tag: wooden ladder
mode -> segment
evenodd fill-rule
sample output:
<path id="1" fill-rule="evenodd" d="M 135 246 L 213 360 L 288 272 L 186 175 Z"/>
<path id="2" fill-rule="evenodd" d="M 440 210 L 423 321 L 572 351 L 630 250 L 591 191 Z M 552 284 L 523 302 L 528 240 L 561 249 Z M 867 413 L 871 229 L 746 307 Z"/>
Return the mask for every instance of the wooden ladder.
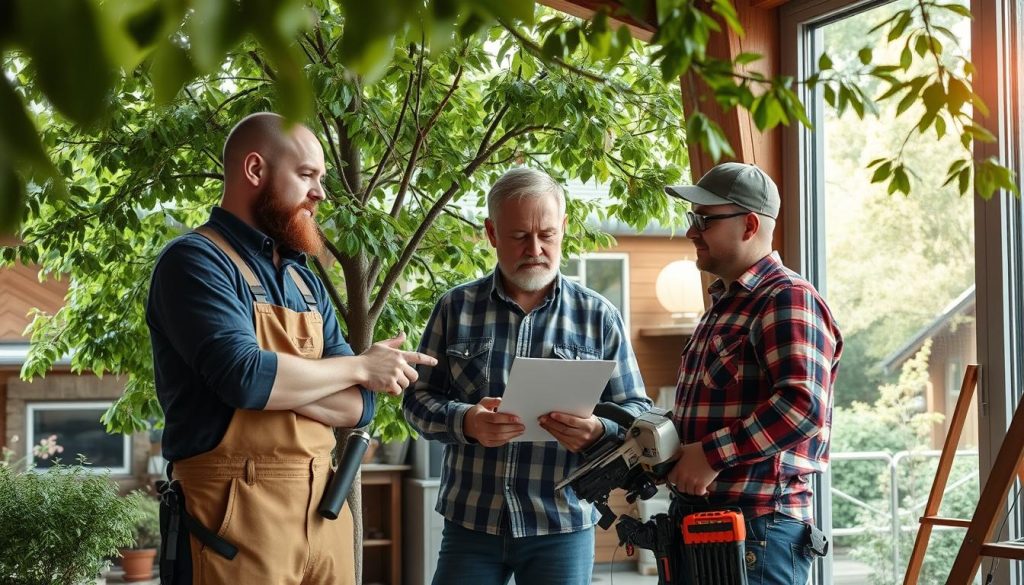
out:
<path id="1" fill-rule="evenodd" d="M 973 579 L 980 565 L 982 556 L 1017 560 L 1024 560 L 1024 542 L 988 542 L 1005 506 L 1007 495 L 1015 477 L 1024 481 L 1024 470 L 1021 466 L 1024 452 L 1024 402 L 1017 407 L 992 466 L 991 472 L 982 489 L 977 506 L 947 580 L 947 585 L 968 585 Z"/>
<path id="2" fill-rule="evenodd" d="M 978 379 L 978 365 L 969 365 L 966 369 L 960 392 L 940 456 L 936 474 L 919 527 L 904 580 L 904 585 L 917 585 L 933 526 L 939 526 L 970 528 L 972 521 L 963 519 L 939 517 L 938 513 L 967 416 L 974 397 Z M 957 583 L 951 579 L 948 583 Z"/>

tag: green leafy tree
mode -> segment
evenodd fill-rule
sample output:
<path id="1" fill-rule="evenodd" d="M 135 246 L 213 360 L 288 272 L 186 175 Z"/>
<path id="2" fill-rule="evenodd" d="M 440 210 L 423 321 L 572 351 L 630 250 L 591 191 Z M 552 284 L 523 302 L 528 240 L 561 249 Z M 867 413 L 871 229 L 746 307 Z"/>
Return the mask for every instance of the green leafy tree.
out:
<path id="1" fill-rule="evenodd" d="M 636 226 L 673 216 L 661 186 L 678 180 L 686 163 L 680 107 L 676 95 L 661 83 L 659 72 L 634 51 L 606 72 L 606 83 L 590 83 L 586 64 L 555 67 L 536 57 L 526 43 L 536 31 L 507 32 L 502 26 L 462 39 L 439 51 L 423 46 L 418 35 L 397 37 L 391 60 L 372 85 L 336 60 L 330 48 L 343 41 L 347 24 L 326 14 L 300 43 L 317 108 L 305 123 L 320 135 L 328 159 L 327 199 L 319 208 L 328 251 L 311 264 L 327 284 L 347 337 L 357 352 L 400 330 L 415 337 L 441 292 L 494 266 L 482 237 L 482 202 L 489 185 L 511 165 L 537 165 L 562 179 L 597 180 L 610 186 L 610 203 L 570 199 L 569 253 L 610 241 L 584 227 L 587 216 L 621 218 Z M 45 145 L 54 152 L 74 198 L 54 198 L 52 184 L 32 185 L 22 245 L 2 251 L 6 262 L 40 263 L 45 273 L 70 276 L 66 305 L 55 315 L 37 314 L 30 328 L 32 349 L 21 374 L 28 378 L 45 374 L 57 357 L 71 353 L 73 371 L 128 374 L 126 393 L 104 417 L 109 430 L 134 431 L 161 417 L 154 395 L 150 350 L 143 312 L 154 257 L 171 238 L 203 222 L 222 191 L 219 150 L 230 126 L 249 112 L 276 109 L 280 102 L 273 83 L 280 73 L 258 45 L 245 43 L 229 53 L 220 71 L 196 79 L 166 105 L 158 103 L 150 78 L 141 71 L 118 82 L 104 126 L 92 129 L 65 122 L 44 108 L 37 113 Z M 386 440 L 408 433 L 395 399 L 385 399 L 374 424 Z M 537 27 L 551 33 L 577 26 L 574 20 L 549 15 Z M 27 75 L 25 62 L 8 60 L 5 67 L 17 77 Z"/>
<path id="2" fill-rule="evenodd" d="M 961 196 L 957 186 L 947 183 L 943 170 L 959 158 L 960 145 L 955 134 L 919 134 L 916 120 L 927 112 L 921 101 L 905 107 L 891 102 L 879 105 L 877 115 L 861 119 L 853 109 L 825 108 L 824 129 L 827 141 L 825 197 L 828 299 L 843 328 L 845 346 L 836 403 L 848 407 L 853 401 L 875 402 L 878 388 L 895 377 L 884 375 L 880 363 L 935 317 L 974 282 L 973 198 Z M 859 49 L 865 42 L 879 61 L 899 60 L 903 43 L 889 43 L 883 30 L 872 30 L 915 4 L 909 0 L 901 0 L 827 26 L 823 35 L 825 47 L 837 70 L 861 69 Z M 909 197 L 888 192 L 891 185 L 877 180 L 868 163 L 891 152 L 899 152 L 904 165 L 918 169 L 915 180 L 927 197 Z M 965 34 L 971 21 L 957 12 L 943 11 L 936 14 L 936 26 Z M 944 54 L 950 63 L 962 62 L 969 47 L 950 45 Z M 913 76 L 924 75 L 927 63 L 915 62 L 908 71 Z M 877 80 L 864 91 L 882 92 L 887 83 Z"/>
<path id="3" fill-rule="evenodd" d="M 598 2 L 591 21 L 543 31 L 543 37 L 533 42 L 516 29 L 534 25 L 533 0 L 383 0 L 378 2 L 313 0 L 311 8 L 304 0 L 107 0 L 103 2 L 58 1 L 40 12 L 31 0 L 11 0 L 0 5 L 0 57 L 26 60 L 36 92 L 24 97 L 25 81 L 0 78 L 0 188 L 0 231 L 12 231 L 26 214 L 26 190 L 31 183 L 47 183 L 50 197 L 77 198 L 60 167 L 54 164 L 37 130 L 46 127 L 32 117 L 40 100 L 77 124 L 94 127 L 112 124 L 106 108 L 110 94 L 118 92 L 123 77 L 146 76 L 154 99 L 161 104 L 171 103 L 185 85 L 220 71 L 235 52 L 254 45 L 275 75 L 278 108 L 292 119 L 302 120 L 316 112 L 314 79 L 305 73 L 304 43 L 324 41 L 318 51 L 367 81 L 382 77 L 395 53 L 393 48 L 412 38 L 439 51 L 497 23 L 516 36 L 531 54 L 569 69 L 578 52 L 610 69 L 626 55 L 632 43 L 626 26 L 611 27 L 610 15 L 655 27 L 650 58 L 666 82 L 687 76 L 703 80 L 713 93 L 709 98 L 727 109 L 739 107 L 749 110 L 758 129 L 768 129 L 795 121 L 810 125 L 791 78 L 765 76 L 750 66 L 761 56 L 745 52 L 728 61 L 707 55 L 709 38 L 726 30 L 743 35 L 736 9 L 729 0 L 702 2 L 686 0 Z M 969 155 L 973 140 L 993 140 L 993 135 L 970 119 L 971 108 L 985 108 L 969 85 L 973 69 L 969 61 L 954 69 L 944 61 L 945 45 L 954 35 L 933 19 L 945 10 L 970 15 L 964 6 L 921 0 L 882 24 L 890 40 L 904 43 L 898 62 L 874 66 L 870 47 L 858 53 L 864 68 L 852 77 L 835 73 L 827 56 L 820 61 L 822 72 L 805 81 L 823 89 L 826 101 L 842 109 L 850 107 L 861 117 L 880 101 L 900 99 L 900 107 L 923 99 L 927 109 L 918 124 L 918 131 L 953 132 L 960 138 L 965 154 L 948 168 L 949 179 L 965 194 L 973 176 L 979 193 L 988 198 L 998 187 L 1016 191 L 1011 171 L 991 159 L 974 164 Z M 733 151 L 720 128 L 700 110 L 700 100 L 686 122 L 689 135 L 716 159 Z M 898 155 L 874 160 L 878 181 L 888 180 L 892 191 L 910 192 L 912 171 Z M 873 98 L 861 88 L 875 79 L 889 84 L 885 93 Z M 909 69 L 918 60 L 931 60 L 927 74 L 909 77 Z M 336 28 L 338 35 L 322 35 L 325 28 Z M 600 74 L 590 73 L 587 78 L 600 81 Z"/>

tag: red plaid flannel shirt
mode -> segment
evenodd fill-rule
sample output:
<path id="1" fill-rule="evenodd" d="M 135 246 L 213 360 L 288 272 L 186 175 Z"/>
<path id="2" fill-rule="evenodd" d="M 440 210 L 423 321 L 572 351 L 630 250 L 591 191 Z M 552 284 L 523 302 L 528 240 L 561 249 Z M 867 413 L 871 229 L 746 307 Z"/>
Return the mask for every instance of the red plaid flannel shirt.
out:
<path id="1" fill-rule="evenodd" d="M 726 290 L 719 280 L 708 289 L 713 301 L 683 351 L 676 395 L 674 417 L 682 443 L 701 442 L 708 461 L 719 474 L 708 490 L 712 501 L 740 506 L 750 518 L 776 511 L 807 522 L 813 520 L 811 474 L 826 470 L 828 462 L 834 386 L 843 341 L 831 312 L 812 285 L 782 265 L 777 254 L 772 253 L 753 265 Z"/>

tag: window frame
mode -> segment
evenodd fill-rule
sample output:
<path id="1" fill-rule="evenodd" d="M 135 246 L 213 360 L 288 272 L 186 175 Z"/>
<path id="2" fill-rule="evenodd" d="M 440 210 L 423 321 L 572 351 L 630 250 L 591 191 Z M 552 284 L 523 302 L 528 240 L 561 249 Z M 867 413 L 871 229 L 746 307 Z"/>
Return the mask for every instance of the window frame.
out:
<path id="1" fill-rule="evenodd" d="M 27 461 L 34 461 L 33 448 L 38 442 L 36 435 L 34 415 L 36 411 L 99 409 L 106 410 L 113 404 L 112 400 L 100 400 L 98 401 L 31 401 L 25 403 L 26 423 L 26 437 L 25 446 Z M 131 457 L 132 447 L 132 436 L 128 434 L 122 434 L 122 448 L 121 452 L 124 465 L 119 467 L 108 467 L 92 465 L 83 466 L 84 472 L 96 474 L 108 473 L 113 476 L 127 476 L 131 474 L 132 461 Z M 66 457 L 75 457 L 76 454 L 62 454 L 62 462 L 70 464 L 74 462 Z M 45 473 L 47 468 L 37 468 L 33 467 L 33 471 Z M 101 424 L 97 419 L 97 426 Z"/>
<path id="2" fill-rule="evenodd" d="M 983 486 L 1014 412 L 1024 397 L 1014 394 L 1012 388 L 1024 389 L 1024 314 L 1024 207 L 1021 200 L 1006 192 L 999 192 L 987 203 L 975 205 L 975 278 L 977 289 L 977 361 L 982 367 L 978 390 L 979 470 Z M 977 69 L 973 88 L 990 108 L 990 118 L 981 121 L 997 135 L 996 143 L 974 145 L 975 161 L 995 157 L 1017 173 L 1018 188 L 1024 175 L 1022 148 L 1024 125 L 1024 95 L 1018 73 L 1012 69 L 1024 47 L 1024 0 L 972 0 L 972 35 L 971 58 Z M 816 195 L 824 192 L 824 141 L 822 132 L 794 124 L 783 130 L 783 180 L 782 207 L 787 228 L 782 239 L 785 264 L 798 271 L 827 296 L 824 245 L 824 212 L 821 198 Z M 815 65 L 821 49 L 820 26 L 885 3 L 889 0 L 792 0 L 780 8 L 781 74 L 804 80 Z M 816 517 L 831 535 L 830 474 L 823 474 L 816 484 Z M 797 91 L 811 121 L 820 120 L 824 107 L 822 95 L 798 84 Z M 999 563 L 996 582 L 1024 583 L 1024 570 L 1011 563 Z M 1019 505 L 999 539 L 1016 538 L 1024 533 L 1024 512 Z M 832 560 L 830 556 L 818 561 L 814 583 L 832 584 Z"/>
<path id="3" fill-rule="evenodd" d="M 578 282 L 590 288 L 586 281 L 587 267 L 587 261 L 592 259 L 603 260 L 620 260 L 622 268 L 623 290 L 623 305 L 621 312 L 627 334 L 630 330 L 630 318 L 629 314 L 631 309 L 630 298 L 629 254 L 625 252 L 589 252 L 566 257 L 565 261 L 576 259 L 579 263 L 579 274 L 565 277 L 574 280 L 579 278 Z"/>

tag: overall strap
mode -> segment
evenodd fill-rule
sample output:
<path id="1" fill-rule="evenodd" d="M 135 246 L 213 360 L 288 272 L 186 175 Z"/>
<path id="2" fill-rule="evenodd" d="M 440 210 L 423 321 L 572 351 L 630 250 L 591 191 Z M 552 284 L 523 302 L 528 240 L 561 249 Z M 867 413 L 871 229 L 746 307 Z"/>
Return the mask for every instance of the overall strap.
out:
<path id="1" fill-rule="evenodd" d="M 287 271 L 296 286 L 302 295 L 308 307 L 309 311 L 313 312 L 317 311 L 317 303 L 316 298 L 312 293 L 306 282 L 299 274 L 293 265 L 288 265 Z"/>
<path id="2" fill-rule="evenodd" d="M 205 237 L 213 243 L 224 252 L 240 271 L 256 301 L 260 303 L 268 303 L 266 291 L 250 267 L 240 256 L 232 245 L 218 232 L 207 225 L 203 225 L 193 230 L 197 233 Z"/>

